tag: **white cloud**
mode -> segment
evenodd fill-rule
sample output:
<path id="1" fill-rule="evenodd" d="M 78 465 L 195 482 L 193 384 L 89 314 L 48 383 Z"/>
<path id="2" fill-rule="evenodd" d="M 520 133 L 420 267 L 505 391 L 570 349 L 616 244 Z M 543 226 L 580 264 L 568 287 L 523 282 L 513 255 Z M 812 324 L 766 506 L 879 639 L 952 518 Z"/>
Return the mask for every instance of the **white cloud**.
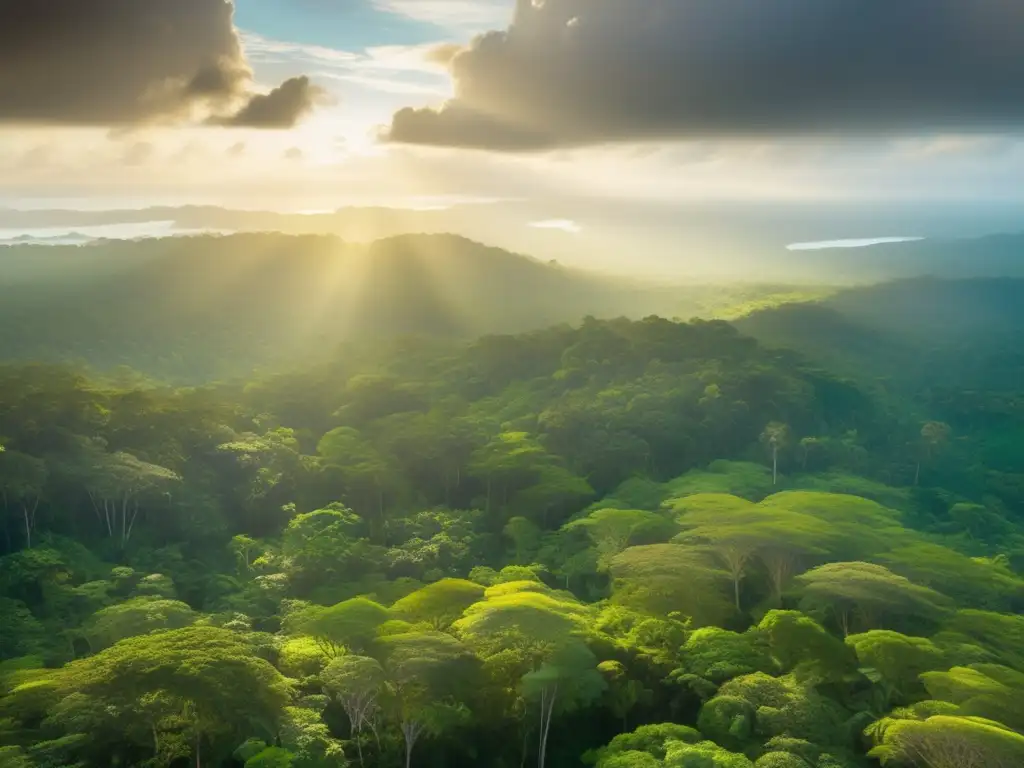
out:
<path id="1" fill-rule="evenodd" d="M 380 10 L 408 17 L 415 20 L 432 24 L 452 31 L 472 33 L 507 27 L 511 19 L 515 0 L 374 0 L 375 6 Z"/>
<path id="2" fill-rule="evenodd" d="M 532 222 L 528 225 L 534 228 L 541 229 L 556 230 L 572 234 L 579 234 L 584 230 L 579 224 L 572 220 L 564 219 L 551 219 Z"/>

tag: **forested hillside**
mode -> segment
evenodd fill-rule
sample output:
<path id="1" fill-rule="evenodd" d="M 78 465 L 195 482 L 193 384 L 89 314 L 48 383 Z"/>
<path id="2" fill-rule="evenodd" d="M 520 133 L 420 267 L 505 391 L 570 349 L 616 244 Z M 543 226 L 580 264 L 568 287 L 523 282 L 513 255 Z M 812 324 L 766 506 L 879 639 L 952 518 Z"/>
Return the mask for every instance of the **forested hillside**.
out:
<path id="1" fill-rule="evenodd" d="M 5 768 L 140 766 L 444 767 L 756 768 L 1010 768 L 1024 763 L 1024 471 L 1019 458 L 1020 386 L 1007 379 L 970 392 L 955 384 L 972 359 L 931 370 L 927 388 L 899 371 L 898 357 L 881 354 L 866 375 L 873 342 L 862 336 L 843 365 L 763 345 L 725 323 L 591 320 L 520 335 L 348 343 L 327 360 L 239 383 L 175 388 L 89 376 L 70 367 L 10 364 L 0 368 L 0 474 L 4 519 L 0 576 L 0 764 Z M 273 312 L 274 296 L 241 291 L 233 300 Z M 829 328 L 804 325 L 810 353 Z M 955 404 L 934 396 L 948 380 Z"/>
<path id="2" fill-rule="evenodd" d="M 0 356 L 6 359 L 61 361 L 78 360 L 103 371 L 124 364 L 161 379 L 191 383 L 248 375 L 257 368 L 297 365 L 317 355 L 328 357 L 341 341 L 415 333 L 469 339 L 485 333 L 505 333 L 539 329 L 558 322 L 578 322 L 591 313 L 602 317 L 688 314 L 696 304 L 687 291 L 628 284 L 542 262 L 452 236 L 405 236 L 359 246 L 327 236 L 290 236 L 271 233 L 104 242 L 86 246 L 0 246 Z"/>
<path id="3" fill-rule="evenodd" d="M 249 377 L 255 369 L 283 369 L 332 356 L 340 342 L 421 334 L 468 340 L 489 333 L 520 333 L 563 322 L 578 323 L 585 317 L 640 319 L 650 315 L 687 319 L 742 312 L 748 308 L 816 297 L 822 289 L 766 285 L 667 285 L 627 280 L 563 267 L 449 235 L 408 235 L 365 245 L 344 242 L 330 235 L 249 234 L 100 242 L 85 246 L 0 246 L 0 360 L 78 362 L 103 372 L 124 365 L 158 379 L 181 384 L 199 384 L 217 379 Z"/>

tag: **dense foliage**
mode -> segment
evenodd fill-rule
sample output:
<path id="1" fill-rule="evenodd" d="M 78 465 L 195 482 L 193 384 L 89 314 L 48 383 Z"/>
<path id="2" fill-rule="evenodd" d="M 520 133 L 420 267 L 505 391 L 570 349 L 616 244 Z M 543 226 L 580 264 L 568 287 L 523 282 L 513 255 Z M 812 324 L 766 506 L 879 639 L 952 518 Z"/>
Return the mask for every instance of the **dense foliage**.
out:
<path id="1" fill-rule="evenodd" d="M 881 764 L 906 768 L 1009 768 L 1024 761 L 1024 471 L 996 450 L 1021 423 L 1007 387 L 960 397 L 957 415 L 906 380 L 898 392 L 825 372 L 794 353 L 767 349 L 724 322 L 676 323 L 600 321 L 466 343 L 418 340 L 346 348 L 330 362 L 232 385 L 168 388 L 126 375 L 101 379 L 61 365 L 11 365 L 0 368 L 0 481 L 3 521 L 0 573 L 0 766 L 7 768 L 204 765 L 311 768 L 334 766 L 596 766 L 600 768 L 851 768 Z"/>

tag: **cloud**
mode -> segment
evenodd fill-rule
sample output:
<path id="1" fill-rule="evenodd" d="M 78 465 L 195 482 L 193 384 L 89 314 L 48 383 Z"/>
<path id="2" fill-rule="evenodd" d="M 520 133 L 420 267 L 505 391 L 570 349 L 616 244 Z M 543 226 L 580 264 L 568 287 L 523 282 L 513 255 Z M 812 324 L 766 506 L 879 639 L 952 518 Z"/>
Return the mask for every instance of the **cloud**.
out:
<path id="1" fill-rule="evenodd" d="M 226 0 L 4 0 L 0 2 L 0 123 L 53 125 L 132 126 L 146 123 L 190 121 L 214 115 L 266 113 L 271 96 L 276 127 L 290 127 L 309 109 L 299 92 L 311 86 L 289 81 L 267 96 L 252 93 L 252 74 L 233 23 L 233 2 Z M 226 123 L 247 124 L 240 119 Z"/>
<path id="2" fill-rule="evenodd" d="M 313 85 L 308 77 L 302 76 L 289 79 L 268 93 L 254 95 L 237 113 L 225 118 L 214 118 L 211 122 L 219 125 L 265 129 L 283 129 L 292 127 L 303 117 L 314 109 L 317 103 L 322 101 L 324 93 L 319 87 Z"/>
<path id="3" fill-rule="evenodd" d="M 556 230 L 571 234 L 578 234 L 582 232 L 582 228 L 579 224 L 572 220 L 564 219 L 552 219 L 548 220 L 536 221 L 529 224 L 530 227 L 539 229 Z"/>
<path id="4" fill-rule="evenodd" d="M 407 17 L 413 20 L 456 31 L 475 31 L 488 29 L 507 23 L 514 0 L 374 0 L 374 4 L 379 10 Z"/>
<path id="5" fill-rule="evenodd" d="M 482 34 L 450 64 L 456 97 L 437 109 L 404 109 L 395 114 L 384 136 L 394 142 L 518 151 L 614 142 L 688 137 L 858 134 L 865 135 L 943 131 L 1002 130 L 1024 126 L 1024 3 L 1005 0 L 758 0 L 518 0 L 514 21 L 506 31 Z"/>

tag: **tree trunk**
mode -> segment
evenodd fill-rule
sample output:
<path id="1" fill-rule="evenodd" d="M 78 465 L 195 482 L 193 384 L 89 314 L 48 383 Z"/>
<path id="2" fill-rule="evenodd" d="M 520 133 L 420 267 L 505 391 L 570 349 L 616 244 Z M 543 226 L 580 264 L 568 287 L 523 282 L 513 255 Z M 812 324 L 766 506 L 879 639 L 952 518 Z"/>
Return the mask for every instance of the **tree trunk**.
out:
<path id="1" fill-rule="evenodd" d="M 777 485 L 777 447 L 773 445 L 773 486 Z"/>
<path id="2" fill-rule="evenodd" d="M 27 505 L 23 505 L 23 511 L 26 542 L 26 549 L 32 549 L 32 529 L 28 507 Z"/>
<path id="3" fill-rule="evenodd" d="M 401 725 L 401 731 L 405 740 L 406 746 L 406 751 L 405 768 L 410 768 L 411 764 L 411 757 L 413 748 L 422 730 L 422 726 L 418 723 L 403 722 Z"/>
<path id="4" fill-rule="evenodd" d="M 553 710 L 557 695 L 557 684 L 552 691 L 549 697 L 542 695 L 542 728 L 539 761 L 539 768 L 544 768 L 546 760 L 546 752 Z M 544 705 L 546 697 L 547 702 L 546 713 Z"/>
<path id="5" fill-rule="evenodd" d="M 543 768 L 544 754 L 544 741 L 547 691 L 542 689 L 540 704 L 540 721 L 538 733 L 538 768 Z"/>
<path id="6" fill-rule="evenodd" d="M 127 528 L 129 494 L 125 493 L 122 499 L 121 506 L 121 547 L 124 548 L 126 544 L 128 535 Z"/>
<path id="7" fill-rule="evenodd" d="M 736 574 L 733 575 L 735 605 L 737 612 L 741 612 L 740 595 L 740 584 L 741 576 Z"/>
<path id="8" fill-rule="evenodd" d="M 195 768 L 201 768 L 201 732 L 197 732 L 196 738 L 195 757 Z"/>
<path id="9" fill-rule="evenodd" d="M 921 465 L 921 461 L 919 460 L 916 465 L 914 480 L 914 485 L 916 488 L 919 484 Z"/>

